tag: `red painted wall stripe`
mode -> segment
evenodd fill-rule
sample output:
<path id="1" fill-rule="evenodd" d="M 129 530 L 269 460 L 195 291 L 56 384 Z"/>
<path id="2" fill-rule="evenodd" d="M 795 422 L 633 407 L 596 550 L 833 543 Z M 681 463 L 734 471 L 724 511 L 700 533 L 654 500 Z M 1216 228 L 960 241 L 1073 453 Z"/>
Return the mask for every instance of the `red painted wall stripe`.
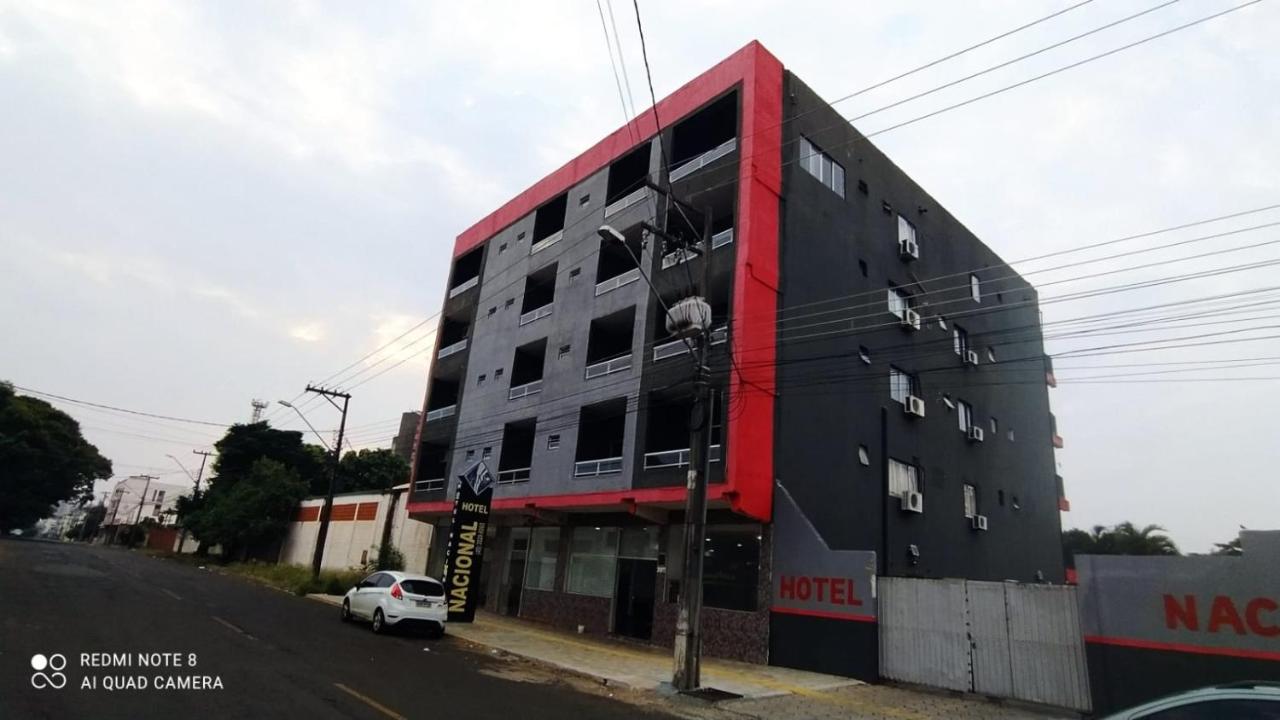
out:
<path id="1" fill-rule="evenodd" d="M 1240 648 L 1227 648 L 1146 640 L 1140 639 L 1090 635 L 1085 635 L 1084 639 L 1086 643 L 1132 648 L 1156 650 L 1195 654 L 1223 656 L 1273 661 L 1280 661 L 1280 651 L 1268 651 Z"/>
<path id="2" fill-rule="evenodd" d="M 645 489 L 606 491 L 601 492 L 523 497 L 495 498 L 492 504 L 493 510 L 521 510 L 530 507 L 549 509 L 572 507 L 641 504 L 684 503 L 685 489 L 681 486 Z M 453 512 L 453 500 L 408 503 L 408 512 L 412 514 L 445 514 Z M 708 489 L 708 500 L 723 500 L 733 492 L 723 484 L 713 484 Z"/>
<path id="3" fill-rule="evenodd" d="M 864 614 L 790 608 L 782 607 L 772 607 L 770 612 L 784 614 L 859 622 L 876 623 L 876 617 Z"/>

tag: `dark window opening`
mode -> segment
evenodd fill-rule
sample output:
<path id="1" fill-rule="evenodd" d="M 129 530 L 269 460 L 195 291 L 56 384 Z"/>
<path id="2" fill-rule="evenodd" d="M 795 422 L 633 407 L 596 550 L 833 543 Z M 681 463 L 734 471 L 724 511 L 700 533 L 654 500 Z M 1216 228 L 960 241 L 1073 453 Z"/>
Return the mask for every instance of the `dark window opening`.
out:
<path id="1" fill-rule="evenodd" d="M 469 323 L 464 320 L 456 320 L 446 317 L 441 324 L 439 347 L 446 348 L 466 340 L 469 328 Z"/>
<path id="2" fill-rule="evenodd" d="M 865 260 L 859 260 L 858 263 L 860 271 L 863 277 L 868 277 L 868 266 Z"/>
<path id="3" fill-rule="evenodd" d="M 595 319 L 591 322 L 586 361 L 590 365 L 631 354 L 635 314 L 635 306 Z"/>
<path id="4" fill-rule="evenodd" d="M 452 279 L 450 287 L 451 297 L 462 292 L 478 283 L 483 261 L 483 246 L 476 248 L 456 259 L 453 265 Z"/>
<path id="5" fill-rule="evenodd" d="M 725 527 L 708 526 L 704 555 L 703 602 L 705 606 L 744 611 L 754 611 L 757 607 L 761 530 L 759 526 Z"/>
<path id="6" fill-rule="evenodd" d="M 567 211 L 567 193 L 563 193 L 538 209 L 535 214 L 533 242 L 537 243 L 563 230 Z"/>
<path id="7" fill-rule="evenodd" d="M 625 244 L 609 239 L 601 238 L 600 251 L 598 255 L 597 285 L 631 271 L 637 271 L 636 258 L 643 258 L 643 232 L 638 224 L 623 231 Z"/>
<path id="8" fill-rule="evenodd" d="M 607 184 L 606 205 L 614 203 L 641 188 L 649 176 L 650 158 L 650 143 L 648 141 L 616 161 L 610 166 Z"/>
<path id="9" fill-rule="evenodd" d="M 539 380 L 543 379 L 547 342 L 546 337 L 519 347 L 515 351 L 511 379 L 511 387 L 518 387 Z"/>
<path id="10" fill-rule="evenodd" d="M 558 354 L 558 358 L 562 359 L 570 355 L 571 349 L 571 345 L 563 345 L 559 347 Z"/>
<path id="11" fill-rule="evenodd" d="M 547 441 L 547 450 L 556 450 L 560 448 L 561 436 L 558 434 L 553 434 L 548 436 Z"/>
<path id="12" fill-rule="evenodd" d="M 504 426 L 498 470 L 498 480 L 499 484 L 527 481 L 532 463 L 532 456 L 535 438 L 536 422 L 533 418 L 510 423 Z"/>
<path id="13" fill-rule="evenodd" d="M 435 377 L 432 381 L 429 395 L 428 412 L 457 404 L 459 396 L 459 382 Z"/>
<path id="14" fill-rule="evenodd" d="M 440 443 L 423 442 L 420 448 L 418 463 L 418 473 L 415 485 L 415 491 L 443 490 L 446 484 L 449 449 L 448 445 Z"/>
<path id="15" fill-rule="evenodd" d="M 676 168 L 685 162 L 713 149 L 727 141 L 736 137 L 738 108 L 737 93 L 733 92 L 718 100 L 677 125 L 673 131 L 669 161 L 671 168 Z"/>
<path id="16" fill-rule="evenodd" d="M 521 311 L 522 315 L 539 308 L 552 304 L 554 300 L 557 271 L 557 264 L 552 264 L 536 271 L 527 276 Z"/>
<path id="17" fill-rule="evenodd" d="M 694 406 L 694 398 L 685 390 L 656 391 L 649 394 L 646 423 L 645 444 L 645 467 L 659 467 L 688 464 L 687 453 L 690 447 L 690 435 L 689 426 Z M 718 403 L 713 403 L 711 411 L 710 443 L 713 448 L 721 444 L 723 428 L 723 410 Z M 717 460 L 720 456 L 712 449 L 712 459 Z M 676 458 L 673 451 L 686 453 Z"/>
<path id="18" fill-rule="evenodd" d="M 696 202 L 697 212 L 671 204 L 666 211 L 666 232 L 680 240 L 675 247 L 666 242 L 660 243 L 661 253 L 665 259 L 682 245 L 700 246 L 704 229 L 703 213 L 709 212 L 712 218 L 711 229 L 712 240 L 711 247 L 713 251 L 732 243 L 737 192 L 737 183 L 734 182 L 699 193 Z M 668 260 L 661 265 L 664 269 L 674 265 Z"/>
<path id="19" fill-rule="evenodd" d="M 623 451 L 627 401 L 625 397 L 583 407 L 580 413 L 577 445 L 575 459 L 579 463 L 596 460 L 621 458 Z M 575 474 L 599 474 L 600 468 L 578 468 Z M 620 471 L 620 460 L 617 469 L 613 472 Z"/>

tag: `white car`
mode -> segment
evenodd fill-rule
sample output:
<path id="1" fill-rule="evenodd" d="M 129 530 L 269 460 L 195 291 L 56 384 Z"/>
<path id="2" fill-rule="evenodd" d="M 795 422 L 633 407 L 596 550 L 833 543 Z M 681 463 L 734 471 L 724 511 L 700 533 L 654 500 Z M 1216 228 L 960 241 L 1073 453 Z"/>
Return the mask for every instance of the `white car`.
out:
<path id="1" fill-rule="evenodd" d="M 444 634 L 447 617 L 446 599 L 443 584 L 432 577 L 395 571 L 381 571 L 371 574 L 346 593 L 342 602 L 341 619 L 346 622 L 359 618 L 371 621 L 373 633 L 382 633 L 393 627 L 423 627 L 433 636 L 438 638 Z"/>

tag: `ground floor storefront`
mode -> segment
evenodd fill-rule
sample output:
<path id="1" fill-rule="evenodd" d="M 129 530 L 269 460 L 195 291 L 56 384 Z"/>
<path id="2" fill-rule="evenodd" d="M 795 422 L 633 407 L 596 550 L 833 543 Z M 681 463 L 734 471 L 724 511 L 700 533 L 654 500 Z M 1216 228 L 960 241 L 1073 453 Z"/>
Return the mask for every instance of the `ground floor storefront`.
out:
<path id="1" fill-rule="evenodd" d="M 684 525 L 677 523 L 646 523 L 633 516 L 609 514 L 575 516 L 566 514 L 555 524 L 519 522 L 515 517 L 489 525 L 479 596 L 482 606 L 491 612 L 537 621 L 574 632 L 621 637 L 671 648 L 674 640 L 681 575 Z M 759 663 L 768 662 L 771 546 L 768 525 L 748 522 L 726 511 L 714 511 L 709 515 L 705 538 L 702 630 L 705 655 Z M 443 547 L 433 548 L 431 571 L 442 572 Z M 447 527 L 441 527 L 435 538 L 446 538 Z"/>

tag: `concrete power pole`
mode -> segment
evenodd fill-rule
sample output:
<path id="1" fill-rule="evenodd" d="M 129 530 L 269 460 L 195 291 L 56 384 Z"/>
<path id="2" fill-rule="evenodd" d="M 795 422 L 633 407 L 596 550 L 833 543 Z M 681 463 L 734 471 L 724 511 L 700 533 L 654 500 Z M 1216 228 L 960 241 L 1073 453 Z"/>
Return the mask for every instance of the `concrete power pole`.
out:
<path id="1" fill-rule="evenodd" d="M 350 398 L 350 394 L 314 386 L 307 384 L 306 390 L 320 395 L 341 412 L 341 416 L 336 443 L 332 451 L 331 474 L 324 504 L 321 510 L 320 521 L 312 563 L 312 577 L 318 577 L 322 564 L 334 497 L 336 490 L 345 425 Z M 333 398 L 342 398 L 342 404 L 340 408 Z"/>

